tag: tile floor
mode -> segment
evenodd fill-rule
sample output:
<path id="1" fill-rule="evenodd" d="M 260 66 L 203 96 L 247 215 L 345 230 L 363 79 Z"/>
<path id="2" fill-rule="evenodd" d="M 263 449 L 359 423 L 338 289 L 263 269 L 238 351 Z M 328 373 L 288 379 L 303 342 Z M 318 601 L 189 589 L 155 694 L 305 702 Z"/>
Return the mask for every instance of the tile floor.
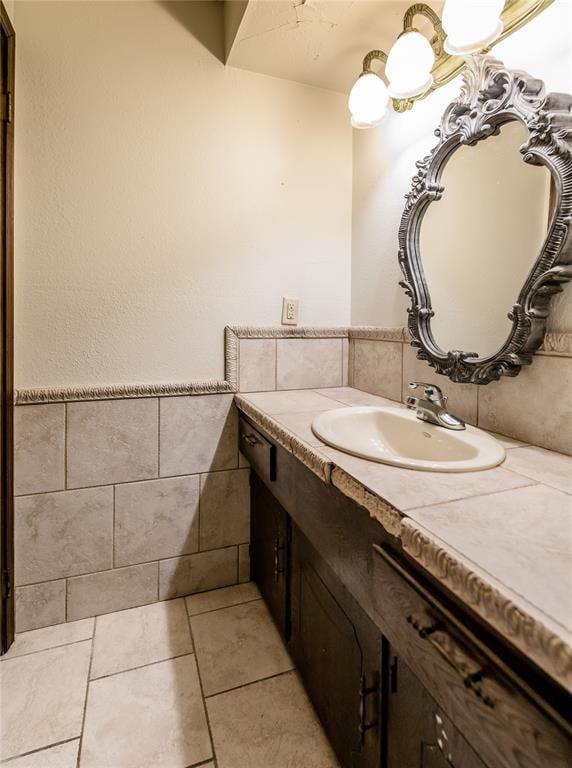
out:
<path id="1" fill-rule="evenodd" d="M 8 768 L 224 768 L 337 768 L 338 764 L 316 718 L 284 646 L 254 583 L 235 586 L 19 634 L 9 653 L 0 660 L 0 760 Z"/>

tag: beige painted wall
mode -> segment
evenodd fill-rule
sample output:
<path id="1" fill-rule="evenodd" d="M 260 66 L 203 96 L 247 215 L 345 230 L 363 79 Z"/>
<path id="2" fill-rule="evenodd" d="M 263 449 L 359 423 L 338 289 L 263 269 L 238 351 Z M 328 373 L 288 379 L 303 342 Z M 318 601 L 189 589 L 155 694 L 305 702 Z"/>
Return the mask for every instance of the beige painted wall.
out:
<path id="1" fill-rule="evenodd" d="M 406 321 L 407 300 L 398 283 L 401 277 L 397 259 L 397 234 L 404 203 L 404 195 L 409 191 L 417 160 L 422 158 L 437 143 L 433 133 L 447 104 L 458 94 L 461 80 L 457 79 L 415 105 L 412 110 L 401 115 L 389 111 L 379 128 L 366 131 L 354 130 L 353 178 L 352 279 L 352 324 L 398 325 Z M 553 4 L 528 25 L 494 48 L 492 54 L 513 68 L 526 70 L 545 81 L 547 88 L 553 91 L 572 92 L 572 47 L 570 36 L 572 25 L 572 4 L 567 0 L 556 0 Z M 572 284 L 555 300 L 548 327 L 556 330 L 572 330 Z"/>
<path id="2" fill-rule="evenodd" d="M 223 376 L 223 326 L 228 323 L 274 324 L 280 321 L 282 295 L 299 296 L 303 324 L 348 324 L 350 310 L 351 187 L 352 141 L 344 95 L 225 67 L 217 3 L 104 2 L 18 2 L 16 12 L 18 43 L 16 190 L 16 387 L 171 381 Z"/>

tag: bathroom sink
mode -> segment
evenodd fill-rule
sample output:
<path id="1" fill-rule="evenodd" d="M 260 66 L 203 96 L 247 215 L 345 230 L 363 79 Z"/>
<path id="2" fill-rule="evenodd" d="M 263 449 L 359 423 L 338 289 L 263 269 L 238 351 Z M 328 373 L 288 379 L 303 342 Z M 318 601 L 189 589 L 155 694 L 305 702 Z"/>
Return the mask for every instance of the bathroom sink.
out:
<path id="1" fill-rule="evenodd" d="M 447 472 L 462 472 L 488 469 L 501 463 L 505 457 L 505 451 L 498 441 L 480 430 L 468 425 L 463 431 L 454 431 L 422 421 L 409 409 L 394 407 L 347 407 L 320 413 L 311 424 L 314 434 L 325 443 L 344 452 L 363 458 L 400 467 L 426 471 Z"/>

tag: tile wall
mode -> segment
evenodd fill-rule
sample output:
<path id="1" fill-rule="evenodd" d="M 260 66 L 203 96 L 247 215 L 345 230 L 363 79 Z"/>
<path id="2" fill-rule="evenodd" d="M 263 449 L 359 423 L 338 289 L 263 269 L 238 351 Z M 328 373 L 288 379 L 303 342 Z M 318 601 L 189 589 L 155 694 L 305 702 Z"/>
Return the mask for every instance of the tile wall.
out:
<path id="1" fill-rule="evenodd" d="M 360 337 L 360 330 L 350 331 L 349 368 L 350 386 L 396 400 L 404 401 L 410 392 L 408 382 L 415 380 L 438 384 L 449 398 L 449 409 L 468 423 L 515 438 L 524 442 L 572 455 L 572 357 L 543 352 L 535 355 L 532 364 L 524 367 L 516 378 L 503 377 L 500 381 L 483 386 L 453 383 L 446 377 L 435 373 L 424 361 L 417 359 L 416 352 L 403 333 L 403 340 L 389 340 Z"/>
<path id="2" fill-rule="evenodd" d="M 16 620 L 18 632 L 233 584 L 249 579 L 248 549 L 249 533 L 249 470 L 239 463 L 236 411 L 232 394 L 21 405 L 15 408 L 15 474 Z"/>
<path id="3" fill-rule="evenodd" d="M 238 452 L 238 418 L 232 394 L 124 398 L 18 405 L 15 410 L 15 469 L 16 625 L 19 632 L 244 582 L 250 579 L 249 550 L 249 468 Z M 243 391 L 341 386 L 347 384 L 349 340 L 339 330 L 336 337 L 240 338 L 237 350 L 240 387 Z"/>

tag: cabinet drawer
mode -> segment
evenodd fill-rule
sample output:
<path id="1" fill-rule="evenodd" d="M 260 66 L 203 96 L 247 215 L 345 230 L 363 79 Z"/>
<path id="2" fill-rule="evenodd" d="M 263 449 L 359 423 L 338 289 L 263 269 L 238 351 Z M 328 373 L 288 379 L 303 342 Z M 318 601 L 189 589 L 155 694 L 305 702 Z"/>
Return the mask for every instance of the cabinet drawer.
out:
<path id="1" fill-rule="evenodd" d="M 377 613 L 384 616 L 385 634 L 428 691 L 439 703 L 487 765 L 496 768 L 567 768 L 572 765 L 572 742 L 568 726 L 563 720 L 559 723 L 534 703 L 532 691 L 527 694 L 525 684 L 518 683 L 498 658 L 425 588 L 399 559 L 386 548 L 374 545 L 373 565 L 374 597 Z"/>
<path id="2" fill-rule="evenodd" d="M 267 482 L 272 482 L 276 480 L 276 447 L 271 443 L 243 417 L 239 418 L 239 446 L 242 453 L 248 460 L 262 479 Z"/>

